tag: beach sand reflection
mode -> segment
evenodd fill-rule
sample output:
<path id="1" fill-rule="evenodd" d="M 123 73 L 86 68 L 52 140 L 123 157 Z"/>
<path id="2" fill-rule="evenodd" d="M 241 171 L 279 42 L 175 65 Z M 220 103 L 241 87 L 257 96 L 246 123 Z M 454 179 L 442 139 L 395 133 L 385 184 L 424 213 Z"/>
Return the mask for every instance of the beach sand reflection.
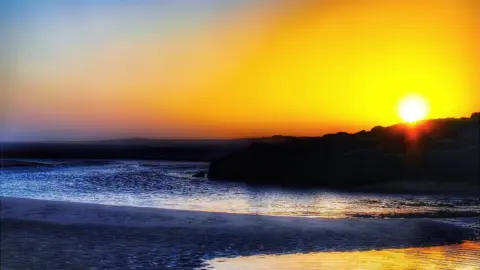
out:
<path id="1" fill-rule="evenodd" d="M 223 269 L 227 270 L 240 269 L 287 269 L 291 270 L 298 269 L 357 269 L 367 270 L 376 269 L 406 269 L 411 270 L 415 269 L 468 270 L 476 270 L 480 269 L 480 242 L 466 242 L 461 244 L 453 245 L 421 248 L 393 249 L 374 251 L 332 252 L 326 252 L 303 254 L 277 255 L 267 255 L 231 258 L 219 258 L 209 261 L 210 266 L 214 269 Z"/>

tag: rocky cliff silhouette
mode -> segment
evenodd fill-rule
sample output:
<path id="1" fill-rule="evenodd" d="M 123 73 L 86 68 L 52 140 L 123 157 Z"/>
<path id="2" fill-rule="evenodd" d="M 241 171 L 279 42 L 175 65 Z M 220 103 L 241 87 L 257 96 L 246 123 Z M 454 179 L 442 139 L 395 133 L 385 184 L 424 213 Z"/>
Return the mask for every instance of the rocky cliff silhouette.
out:
<path id="1" fill-rule="evenodd" d="M 477 193 L 480 186 L 480 113 L 475 113 L 469 118 L 428 120 L 414 124 L 399 124 L 387 127 L 375 127 L 369 131 L 363 131 L 353 134 L 344 133 L 330 134 L 316 138 L 303 138 L 285 137 L 281 140 L 276 140 L 252 143 L 248 149 L 238 151 L 214 160 L 210 165 L 208 176 L 211 180 L 228 181 L 239 181 L 251 184 L 291 186 L 296 187 L 318 187 L 348 190 L 359 190 L 363 187 L 384 185 L 390 183 L 435 183 L 434 185 L 450 184 L 449 187 L 461 186 Z"/>

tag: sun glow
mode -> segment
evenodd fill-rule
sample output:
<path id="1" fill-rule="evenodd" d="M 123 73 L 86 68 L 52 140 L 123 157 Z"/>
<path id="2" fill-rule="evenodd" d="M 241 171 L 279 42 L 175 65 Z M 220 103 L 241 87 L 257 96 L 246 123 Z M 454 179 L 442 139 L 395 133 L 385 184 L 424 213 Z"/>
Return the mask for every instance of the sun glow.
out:
<path id="1" fill-rule="evenodd" d="M 429 111 L 429 107 L 428 103 L 425 98 L 419 95 L 411 95 L 406 97 L 401 100 L 398 107 L 398 111 L 399 115 L 405 122 L 412 123 L 422 120 L 427 116 Z"/>
<path id="2" fill-rule="evenodd" d="M 75 136 L 85 137 L 222 138 L 258 137 L 276 135 L 315 136 L 342 131 L 353 133 L 376 125 L 385 126 L 427 118 L 465 117 L 480 109 L 480 34 L 480 0 L 381 0 L 303 1 L 289 0 L 267 1 L 147 1 L 84 1 L 8 1 L 0 1 L 1 18 L 0 25 L 6 25 L 8 42 L 0 71 L 0 77 L 8 78 L 6 97 L 0 100 L 0 123 L 0 139 L 20 140 L 19 136 L 39 140 Z M 402 99 L 415 92 L 422 95 L 428 103 Z"/>

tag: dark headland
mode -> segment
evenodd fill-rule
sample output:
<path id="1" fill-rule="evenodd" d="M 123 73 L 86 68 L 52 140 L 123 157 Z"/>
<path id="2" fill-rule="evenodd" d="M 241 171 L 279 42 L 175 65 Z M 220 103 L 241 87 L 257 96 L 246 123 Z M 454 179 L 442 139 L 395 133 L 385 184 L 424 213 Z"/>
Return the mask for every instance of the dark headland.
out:
<path id="1" fill-rule="evenodd" d="M 340 133 L 311 138 L 281 137 L 271 141 L 254 142 L 248 147 L 212 161 L 208 173 L 209 179 L 221 181 L 238 181 L 250 184 L 267 185 L 275 185 L 291 187 L 316 187 L 346 190 L 398 192 L 441 192 L 480 193 L 480 113 L 474 113 L 470 118 L 426 120 L 415 124 L 399 124 L 387 127 L 375 127 L 369 131 L 362 131 L 354 134 Z"/>

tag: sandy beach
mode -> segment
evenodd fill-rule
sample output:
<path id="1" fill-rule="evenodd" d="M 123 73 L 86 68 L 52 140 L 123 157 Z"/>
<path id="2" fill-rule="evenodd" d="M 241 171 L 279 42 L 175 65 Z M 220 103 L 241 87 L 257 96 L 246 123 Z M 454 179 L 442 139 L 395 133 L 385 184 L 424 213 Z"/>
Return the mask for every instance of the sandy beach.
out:
<path id="1" fill-rule="evenodd" d="M 8 269 L 197 269 L 205 266 L 204 261 L 219 257 L 229 257 L 265 254 L 289 254 L 322 251 L 344 251 L 401 248 L 424 246 L 435 246 L 475 239 L 475 232 L 449 223 L 427 219 L 321 219 L 216 213 L 115 206 L 10 198 L 3 197 L 1 201 L 2 213 L 2 268 Z"/>

